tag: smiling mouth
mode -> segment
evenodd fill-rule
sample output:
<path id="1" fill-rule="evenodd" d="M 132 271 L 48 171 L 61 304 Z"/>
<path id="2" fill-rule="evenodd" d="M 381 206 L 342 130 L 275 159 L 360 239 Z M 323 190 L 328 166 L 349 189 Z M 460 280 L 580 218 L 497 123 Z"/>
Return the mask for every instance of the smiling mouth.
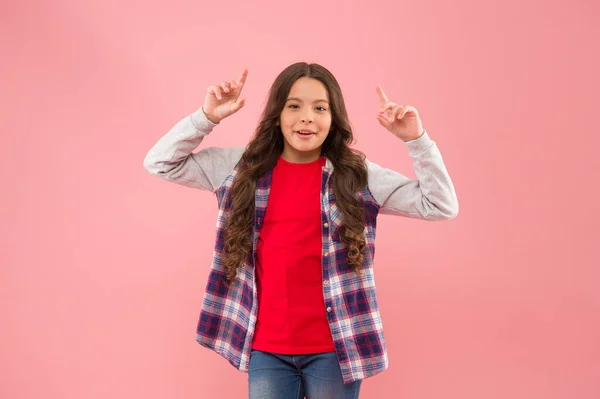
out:
<path id="1" fill-rule="evenodd" d="M 309 131 L 296 131 L 297 134 L 304 136 L 310 136 L 316 134 L 315 132 Z"/>

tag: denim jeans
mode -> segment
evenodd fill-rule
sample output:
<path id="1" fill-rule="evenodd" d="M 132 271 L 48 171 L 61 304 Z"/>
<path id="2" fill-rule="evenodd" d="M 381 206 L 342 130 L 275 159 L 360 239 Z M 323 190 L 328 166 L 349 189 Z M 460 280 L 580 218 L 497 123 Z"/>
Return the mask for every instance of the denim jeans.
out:
<path id="1" fill-rule="evenodd" d="M 313 399 L 357 399 L 359 394 L 361 380 L 356 381 L 348 384 L 344 384 L 335 352 L 301 355 L 284 355 L 252 350 L 248 378 L 250 399 Z"/>

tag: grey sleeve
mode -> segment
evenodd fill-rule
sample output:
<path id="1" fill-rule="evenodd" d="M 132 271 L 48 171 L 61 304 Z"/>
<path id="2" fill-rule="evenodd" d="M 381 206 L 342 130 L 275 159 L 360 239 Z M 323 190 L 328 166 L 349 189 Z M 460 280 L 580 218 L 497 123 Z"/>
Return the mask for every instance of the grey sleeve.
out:
<path id="1" fill-rule="evenodd" d="M 143 164 L 148 172 L 162 179 L 189 187 L 207 190 L 214 192 L 219 188 L 241 158 L 245 148 L 241 147 L 222 148 L 212 147 L 204 148 L 197 152 L 193 152 L 216 125 L 207 119 L 201 107 L 199 110 L 181 120 L 150 149 L 145 158 Z"/>
<path id="2" fill-rule="evenodd" d="M 413 165 L 417 180 L 410 179 L 395 171 L 387 169 L 367 160 L 369 189 L 380 206 L 380 213 L 430 220 L 443 220 L 456 218 L 459 208 L 457 198 L 453 184 L 444 164 L 441 154 L 435 142 L 425 132 L 420 138 L 405 143 L 409 150 L 409 154 L 413 160 Z"/>

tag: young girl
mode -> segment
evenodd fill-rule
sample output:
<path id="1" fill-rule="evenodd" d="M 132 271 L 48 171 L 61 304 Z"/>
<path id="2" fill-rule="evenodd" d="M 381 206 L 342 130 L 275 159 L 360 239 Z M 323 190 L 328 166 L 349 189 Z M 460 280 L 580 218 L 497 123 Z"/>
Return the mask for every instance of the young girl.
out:
<path id="1" fill-rule="evenodd" d="M 332 74 L 319 64 L 296 63 L 282 71 L 271 87 L 267 104 L 253 138 L 246 147 L 219 148 L 209 147 L 193 152 L 220 121 L 240 110 L 246 100 L 240 96 L 247 77 L 247 70 L 237 79 L 209 87 L 202 107 L 176 124 L 147 154 L 144 165 L 149 172 L 168 181 L 214 192 L 218 201 L 217 234 L 212 263 L 197 329 L 197 341 L 220 354 L 239 370 L 249 373 L 249 398 L 297 399 L 358 398 L 361 381 L 385 370 L 389 365 L 375 290 L 373 265 L 377 215 L 381 213 L 431 220 L 452 219 L 459 213 L 456 194 L 438 148 L 425 131 L 416 109 L 389 101 L 379 85 L 377 91 L 381 104 L 377 118 L 381 125 L 405 143 L 413 160 L 417 181 L 368 161 L 361 153 L 350 148 L 353 137 L 340 87 Z"/>

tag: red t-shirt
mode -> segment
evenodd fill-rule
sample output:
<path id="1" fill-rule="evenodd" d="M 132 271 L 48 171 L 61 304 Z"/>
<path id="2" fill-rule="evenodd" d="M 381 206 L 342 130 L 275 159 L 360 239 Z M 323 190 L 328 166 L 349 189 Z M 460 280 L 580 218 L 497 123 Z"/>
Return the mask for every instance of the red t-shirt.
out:
<path id="1" fill-rule="evenodd" d="M 257 249 L 256 277 L 258 301 L 258 315 L 252 349 L 283 354 L 304 354 L 334 351 L 335 349 L 327 318 L 322 289 L 323 285 L 322 270 L 322 234 L 320 201 L 322 168 L 325 164 L 325 157 L 306 164 L 289 163 L 280 157 L 273 170 L 272 181 L 267 208 L 261 229 Z"/>

